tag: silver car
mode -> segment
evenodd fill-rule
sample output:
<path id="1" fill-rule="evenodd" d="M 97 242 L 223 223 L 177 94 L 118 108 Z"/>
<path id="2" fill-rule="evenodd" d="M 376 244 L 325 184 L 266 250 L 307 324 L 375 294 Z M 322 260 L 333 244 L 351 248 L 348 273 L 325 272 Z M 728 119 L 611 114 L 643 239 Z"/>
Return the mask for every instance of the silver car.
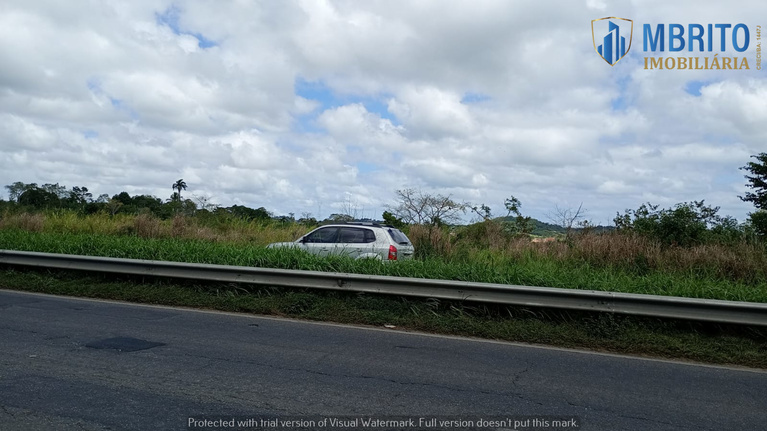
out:
<path id="1" fill-rule="evenodd" d="M 345 255 L 357 259 L 374 259 L 384 261 L 392 261 L 412 259 L 414 254 L 414 248 L 411 242 L 404 233 L 392 226 L 373 222 L 348 222 L 324 225 L 315 229 L 293 242 L 286 242 L 269 244 L 266 248 L 297 248 L 319 256 L 336 255 Z"/>

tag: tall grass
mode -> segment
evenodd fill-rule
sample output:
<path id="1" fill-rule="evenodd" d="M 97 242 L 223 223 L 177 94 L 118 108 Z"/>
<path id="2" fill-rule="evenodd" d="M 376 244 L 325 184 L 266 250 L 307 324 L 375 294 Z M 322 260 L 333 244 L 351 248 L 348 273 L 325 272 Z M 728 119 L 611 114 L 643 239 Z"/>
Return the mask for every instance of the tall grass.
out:
<path id="1" fill-rule="evenodd" d="M 583 264 L 603 268 L 618 268 L 638 276 L 642 276 L 656 271 L 682 273 L 725 280 L 735 280 L 746 283 L 767 283 L 767 253 L 764 246 L 746 241 L 732 245 L 720 244 L 706 244 L 689 247 L 663 246 L 660 242 L 638 235 L 618 233 L 587 234 L 576 234 L 565 240 L 542 243 L 532 243 L 529 238 L 506 234 L 498 223 L 482 223 L 460 229 L 455 229 L 421 226 L 410 227 L 409 235 L 421 257 L 438 256 L 451 260 L 463 260 L 479 251 L 488 250 L 515 259 L 540 259 Z"/>
<path id="2" fill-rule="evenodd" d="M 767 255 L 763 247 L 748 243 L 733 245 L 703 245 L 687 248 L 665 246 L 641 236 L 618 234 L 596 234 L 574 235 L 566 241 L 538 243 L 509 234 L 498 223 L 483 223 L 456 229 L 412 225 L 407 232 L 416 247 L 418 260 L 394 265 L 373 265 L 341 259 L 322 259 L 305 254 L 263 249 L 271 242 L 291 241 L 313 228 L 296 224 L 250 222 L 240 219 L 229 219 L 226 223 L 181 216 L 163 221 L 148 214 L 135 216 L 98 214 L 84 216 L 71 212 L 63 211 L 45 214 L 3 214 L 0 218 L 0 248 L 48 252 L 235 265 L 348 272 L 526 285 L 588 289 L 767 302 Z"/>
<path id="3" fill-rule="evenodd" d="M 44 214 L 16 213 L 8 213 L 0 215 L 0 229 L 20 229 L 25 231 L 53 233 L 119 235 L 137 236 L 143 238 L 169 238 L 198 239 L 216 242 L 226 242 L 243 244 L 266 245 L 273 242 L 291 241 L 308 231 L 310 227 L 300 225 L 275 222 L 253 222 L 237 218 L 228 218 L 226 223 L 217 223 L 181 215 L 168 220 L 162 220 L 150 214 L 129 215 L 119 214 L 114 216 L 105 214 L 82 215 L 75 212 L 63 210 Z"/>
<path id="4" fill-rule="evenodd" d="M 488 250 L 467 250 L 464 257 L 451 259 L 436 257 L 386 264 L 374 261 L 357 261 L 340 257 L 322 258 L 294 250 L 275 250 L 252 244 L 209 241 L 200 239 L 154 238 L 78 233 L 29 232 L 18 229 L 0 229 L 0 249 L 6 249 L 128 258 L 321 271 L 496 283 L 504 284 L 569 288 L 747 301 L 767 302 L 767 284 L 762 280 L 747 283 L 736 280 L 728 280 L 695 273 L 653 271 L 641 275 L 613 266 L 598 267 L 577 259 L 559 260 L 529 251 L 519 256 Z"/>

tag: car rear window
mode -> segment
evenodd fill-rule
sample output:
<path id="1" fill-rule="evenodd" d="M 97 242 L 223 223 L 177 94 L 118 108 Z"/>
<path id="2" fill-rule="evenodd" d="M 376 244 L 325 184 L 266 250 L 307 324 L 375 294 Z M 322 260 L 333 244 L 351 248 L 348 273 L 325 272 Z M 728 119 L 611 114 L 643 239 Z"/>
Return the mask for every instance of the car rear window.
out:
<path id="1" fill-rule="evenodd" d="M 410 241 L 406 235 L 398 229 L 391 228 L 387 230 L 389 234 L 394 241 L 399 244 L 406 245 L 410 244 Z"/>

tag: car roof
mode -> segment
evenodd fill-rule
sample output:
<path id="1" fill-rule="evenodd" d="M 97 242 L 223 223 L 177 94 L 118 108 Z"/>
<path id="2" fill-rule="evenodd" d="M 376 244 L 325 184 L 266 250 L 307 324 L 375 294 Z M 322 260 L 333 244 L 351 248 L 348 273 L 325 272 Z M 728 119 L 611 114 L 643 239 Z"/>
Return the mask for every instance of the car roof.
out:
<path id="1" fill-rule="evenodd" d="M 374 221 L 351 221 L 347 222 L 332 222 L 325 224 L 323 224 L 319 227 L 334 226 L 354 226 L 373 227 L 392 228 L 396 228 L 393 226 L 388 224 L 384 224 Z"/>

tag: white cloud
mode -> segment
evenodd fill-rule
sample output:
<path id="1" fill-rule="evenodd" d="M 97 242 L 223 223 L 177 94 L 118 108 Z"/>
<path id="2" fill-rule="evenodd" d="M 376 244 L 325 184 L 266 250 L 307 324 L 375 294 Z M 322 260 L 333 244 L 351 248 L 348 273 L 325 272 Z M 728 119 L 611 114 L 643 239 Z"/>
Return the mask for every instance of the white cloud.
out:
<path id="1" fill-rule="evenodd" d="M 472 134 L 476 126 L 467 106 L 461 103 L 461 95 L 431 87 L 423 87 L 415 88 L 409 87 L 400 91 L 397 96 L 388 102 L 388 110 L 401 120 L 415 138 L 426 137 L 438 139 L 444 137 L 464 138 Z"/>
<path id="2" fill-rule="evenodd" d="M 599 1 L 543 3 L 497 0 L 443 2 L 439 1 L 297 1 L 224 4 L 214 1 L 112 2 L 4 2 L 0 7 L 0 58 L 7 59 L 0 71 L 0 184 L 18 181 L 88 186 L 97 193 L 148 193 L 167 198 L 173 180 L 185 178 L 193 194 L 209 196 L 217 203 L 262 206 L 279 213 L 336 212 L 353 202 L 373 213 L 392 201 L 396 188 L 421 187 L 502 210 L 503 199 L 512 194 L 523 199 L 524 209 L 539 217 L 559 203 L 583 201 L 593 217 L 605 223 L 617 212 L 649 199 L 664 205 L 701 198 L 742 219 L 750 207 L 736 198 L 745 191 L 741 170 L 751 154 L 767 151 L 767 82 L 758 71 L 647 71 L 642 66 L 641 29 L 635 28 L 631 53 L 613 68 L 597 57 L 591 42 L 590 20 L 610 14 L 645 22 L 753 22 L 767 11 L 762 1 L 750 1 L 729 5 L 650 1 L 627 2 Z M 323 83 L 328 94 L 303 94 L 294 88 L 297 80 Z M 701 87 L 699 95 L 688 93 L 690 85 Z"/>

